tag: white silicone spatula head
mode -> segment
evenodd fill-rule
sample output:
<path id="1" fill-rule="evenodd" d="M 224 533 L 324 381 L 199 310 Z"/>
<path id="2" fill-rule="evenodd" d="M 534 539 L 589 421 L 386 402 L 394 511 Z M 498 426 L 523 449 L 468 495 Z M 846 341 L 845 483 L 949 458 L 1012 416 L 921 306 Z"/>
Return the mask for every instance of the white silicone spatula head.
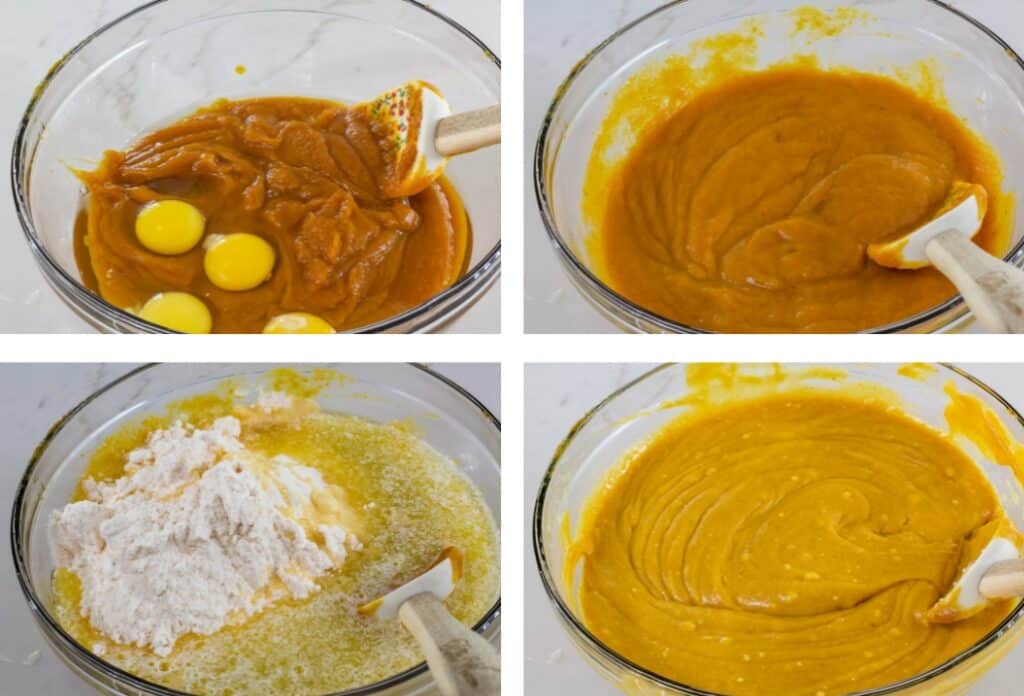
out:
<path id="1" fill-rule="evenodd" d="M 985 582 L 993 568 L 1003 563 L 1016 560 L 1020 557 L 1021 535 L 1004 520 L 996 520 L 979 529 L 965 547 L 964 560 L 970 560 L 950 590 L 928 610 L 927 619 L 934 623 L 951 623 L 969 618 L 985 609 L 993 599 L 1005 598 L 1001 589 L 990 589 L 991 582 Z"/>
<path id="2" fill-rule="evenodd" d="M 979 231 L 987 211 L 988 195 L 983 186 L 962 182 L 955 182 L 946 200 L 937 213 L 930 221 L 911 232 L 894 240 L 868 246 L 868 256 L 879 265 L 900 269 L 915 269 L 933 264 L 926 251 L 927 244 L 943 232 L 955 231 L 969 240 Z"/>
<path id="3" fill-rule="evenodd" d="M 461 575 L 462 555 L 457 549 L 449 547 L 443 551 L 438 560 L 425 573 L 378 599 L 359 607 L 358 611 L 365 616 L 383 620 L 396 615 L 419 645 L 426 659 L 438 689 L 443 696 L 500 696 L 500 661 L 497 651 L 486 639 L 452 616 L 442 602 L 453 590 Z"/>
<path id="4" fill-rule="evenodd" d="M 354 107 L 365 111 L 382 152 L 386 173 L 382 189 L 388 197 L 411 196 L 423 190 L 443 174 L 449 157 L 500 142 L 500 108 L 496 106 L 486 109 L 451 115 L 451 108 L 438 89 L 426 82 L 417 80 L 407 83 L 383 93 L 371 101 Z"/>
<path id="5" fill-rule="evenodd" d="M 417 595 L 426 593 L 431 595 L 440 601 L 444 601 L 452 591 L 461 576 L 462 568 L 462 556 L 458 549 L 448 546 L 440 555 L 438 559 L 427 571 L 383 596 L 359 607 L 358 612 L 365 616 L 375 616 L 382 619 L 389 619 L 397 615 L 400 607 L 411 598 Z"/>
<path id="6" fill-rule="evenodd" d="M 940 272 L 959 290 L 963 300 L 973 312 L 978 323 L 995 333 L 1024 333 L 1024 270 L 992 255 L 971 240 L 980 229 L 987 210 L 988 194 L 980 185 L 959 182 L 952 187 L 945 204 L 931 221 L 898 240 L 870 245 L 867 251 L 869 257 L 880 265 L 896 269 L 917 269 L 930 265 Z"/>
<path id="7" fill-rule="evenodd" d="M 452 113 L 449 104 L 435 87 L 423 81 L 412 81 L 383 93 L 371 101 L 356 107 L 365 111 L 384 157 L 386 183 L 383 187 L 385 194 L 391 197 L 409 196 L 421 191 L 443 173 L 447 160 L 434 146 L 434 136 L 438 121 Z"/>

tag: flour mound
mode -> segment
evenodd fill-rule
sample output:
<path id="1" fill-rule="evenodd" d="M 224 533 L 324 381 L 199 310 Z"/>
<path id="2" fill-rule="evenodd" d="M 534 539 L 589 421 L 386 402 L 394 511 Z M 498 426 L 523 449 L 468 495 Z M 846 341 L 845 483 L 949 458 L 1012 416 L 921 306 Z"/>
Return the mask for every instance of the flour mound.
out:
<path id="1" fill-rule="evenodd" d="M 145 446 L 128 453 L 124 476 L 112 482 L 85 482 L 86 500 L 70 504 L 53 514 L 50 532 L 57 564 L 76 573 L 82 584 L 81 612 L 102 634 L 119 643 L 148 647 L 161 656 L 169 654 L 180 637 L 190 633 L 209 635 L 232 623 L 239 623 L 285 597 L 304 598 L 318 590 L 317 578 L 343 563 L 349 551 L 361 548 L 358 539 L 334 517 L 317 512 L 345 505 L 342 489 L 326 484 L 319 472 L 283 456 L 267 459 L 247 450 L 240 440 L 241 424 L 237 418 L 225 416 L 204 430 L 180 422 L 151 434 Z"/>

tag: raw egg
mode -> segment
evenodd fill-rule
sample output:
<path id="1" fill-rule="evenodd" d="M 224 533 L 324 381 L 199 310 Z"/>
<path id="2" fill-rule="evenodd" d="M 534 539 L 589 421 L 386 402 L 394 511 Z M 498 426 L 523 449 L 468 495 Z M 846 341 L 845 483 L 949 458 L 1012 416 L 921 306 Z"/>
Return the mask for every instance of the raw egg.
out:
<path id="1" fill-rule="evenodd" d="M 208 308 L 201 300 L 190 294 L 181 292 L 169 292 L 158 294 L 149 299 L 138 313 L 140 317 L 148 321 L 179 332 L 197 334 L 211 333 L 212 325 L 212 317 Z"/>
<path id="2" fill-rule="evenodd" d="M 208 240 L 204 262 L 204 268 L 207 276 L 213 284 L 222 289 L 232 291 L 241 291 L 253 289 L 267 280 L 271 275 L 275 262 L 275 252 L 272 246 L 261 237 L 245 233 L 236 233 L 223 236 L 217 235 Z"/>
<path id="3" fill-rule="evenodd" d="M 334 328 L 324 320 L 314 315 L 306 313 L 289 313 L 277 316 L 270 320 L 263 329 L 263 333 L 268 334 L 331 334 L 336 333 Z"/>
<path id="4" fill-rule="evenodd" d="M 164 200 L 151 203 L 143 207 L 136 217 L 135 226 L 136 235 L 139 241 L 146 249 L 162 255 L 179 255 L 191 250 L 204 235 L 206 220 L 202 213 L 194 206 L 186 202 L 177 200 Z"/>

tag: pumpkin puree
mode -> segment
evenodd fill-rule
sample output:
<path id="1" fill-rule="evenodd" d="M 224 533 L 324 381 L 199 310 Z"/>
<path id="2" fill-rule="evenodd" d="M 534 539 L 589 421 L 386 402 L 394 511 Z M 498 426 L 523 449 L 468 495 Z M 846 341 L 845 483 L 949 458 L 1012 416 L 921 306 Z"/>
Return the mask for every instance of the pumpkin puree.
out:
<path id="1" fill-rule="evenodd" d="M 867 245 L 903 235 L 934 216 L 956 181 L 981 184 L 995 203 L 975 241 L 998 255 L 1005 249 L 1009 231 L 998 159 L 954 114 L 892 79 L 848 71 L 828 71 L 796 63 L 732 76 L 700 91 L 640 134 L 609 177 L 591 246 L 610 286 L 638 305 L 668 319 L 700 329 L 733 332 L 846 332 L 881 327 L 941 304 L 955 294 L 953 286 L 934 269 L 899 271 L 880 267 L 866 257 Z"/>
<path id="2" fill-rule="evenodd" d="M 691 687 L 730 695 L 776 694 L 830 696 L 874 688 L 909 678 L 940 664 L 979 641 L 1005 618 L 1013 603 L 999 603 L 957 624 L 932 624 L 924 616 L 971 561 L 972 536 L 992 521 L 1009 521 L 989 481 L 952 439 L 964 436 L 1018 472 L 1021 453 L 996 418 L 976 398 L 952 393 L 947 413 L 951 433 L 943 434 L 908 416 L 884 398 L 800 388 L 698 408 L 664 427 L 625 458 L 585 506 L 577 534 L 567 541 L 565 583 L 583 565 L 574 600 L 586 626 L 603 643 L 643 668 Z"/>
<path id="3" fill-rule="evenodd" d="M 469 256 L 470 232 L 466 211 L 455 189 L 444 178 L 411 198 L 390 198 L 382 194 L 392 173 L 385 164 L 383 147 L 365 113 L 330 101 L 284 97 L 220 102 L 145 137 L 125 152 L 107 152 L 97 171 L 78 173 L 88 190 L 88 212 L 80 216 L 75 235 L 78 265 L 88 287 L 119 308 L 136 309 L 157 293 L 184 290 L 202 299 L 212 312 L 214 332 L 260 332 L 269 319 L 286 312 L 307 312 L 320 316 L 338 330 L 355 328 L 392 317 L 429 299 L 456 281 L 464 273 Z M 206 234 L 250 233 L 262 237 L 276 249 L 276 263 L 271 279 L 254 289 L 236 293 L 218 288 L 204 275 L 202 244 L 179 256 L 163 256 L 147 250 L 136 239 L 134 228 L 138 211 L 148 203 L 165 199 L 185 200 L 206 216 Z"/>

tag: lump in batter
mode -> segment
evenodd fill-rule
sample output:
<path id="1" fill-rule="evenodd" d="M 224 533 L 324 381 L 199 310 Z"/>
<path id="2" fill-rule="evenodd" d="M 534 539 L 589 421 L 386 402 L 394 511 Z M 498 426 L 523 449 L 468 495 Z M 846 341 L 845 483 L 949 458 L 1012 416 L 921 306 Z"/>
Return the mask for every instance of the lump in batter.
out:
<path id="1" fill-rule="evenodd" d="M 908 678 L 940 664 L 979 641 L 1006 617 L 1010 605 L 1002 602 L 958 624 L 934 625 L 924 615 L 960 573 L 965 546 L 975 532 L 1004 514 L 993 489 L 970 459 L 942 435 L 884 405 L 840 395 L 795 391 L 702 411 L 669 424 L 631 456 L 586 506 L 579 532 L 567 554 L 566 577 L 582 562 L 577 598 L 584 624 L 601 642 L 644 668 L 691 687 L 742 696 L 768 694 L 831 696 L 879 687 Z"/>
<path id="2" fill-rule="evenodd" d="M 666 318 L 699 329 L 732 332 L 842 332 L 864 330 L 903 320 L 952 298 L 956 291 L 935 269 L 900 271 L 883 268 L 867 259 L 868 244 L 898 237 L 932 218 L 957 180 L 981 184 L 995 204 L 975 241 L 987 250 L 999 255 L 1007 242 L 1007 222 L 999 210 L 1001 175 L 996 157 L 956 116 L 890 79 L 865 74 L 786 66 L 735 77 L 702 92 L 647 130 L 614 171 L 602 213 L 596 216 L 595 246 L 609 286 L 640 306 Z"/>
<path id="3" fill-rule="evenodd" d="M 389 184 L 379 144 L 365 113 L 330 101 L 296 98 L 265 98 L 241 101 L 222 101 L 149 135 L 124 152 L 107 152 L 97 171 L 79 174 L 88 191 L 88 209 L 76 227 L 76 251 L 82 276 L 88 286 L 112 304 L 136 312 L 158 293 L 187 292 L 209 307 L 213 332 L 260 332 L 278 315 L 309 313 L 340 331 L 387 319 L 424 302 L 455 282 L 464 273 L 469 255 L 469 222 L 457 192 L 444 178 L 409 198 L 390 198 L 382 193 Z M 136 233 L 136 219 L 149 205 L 170 200 L 186 203 L 205 217 L 205 241 L 171 256 L 146 247 Z M 203 266 L 212 246 L 238 240 L 253 242 L 242 234 L 257 238 L 250 248 L 266 242 L 250 268 L 237 252 L 221 263 L 222 274 Z"/>

